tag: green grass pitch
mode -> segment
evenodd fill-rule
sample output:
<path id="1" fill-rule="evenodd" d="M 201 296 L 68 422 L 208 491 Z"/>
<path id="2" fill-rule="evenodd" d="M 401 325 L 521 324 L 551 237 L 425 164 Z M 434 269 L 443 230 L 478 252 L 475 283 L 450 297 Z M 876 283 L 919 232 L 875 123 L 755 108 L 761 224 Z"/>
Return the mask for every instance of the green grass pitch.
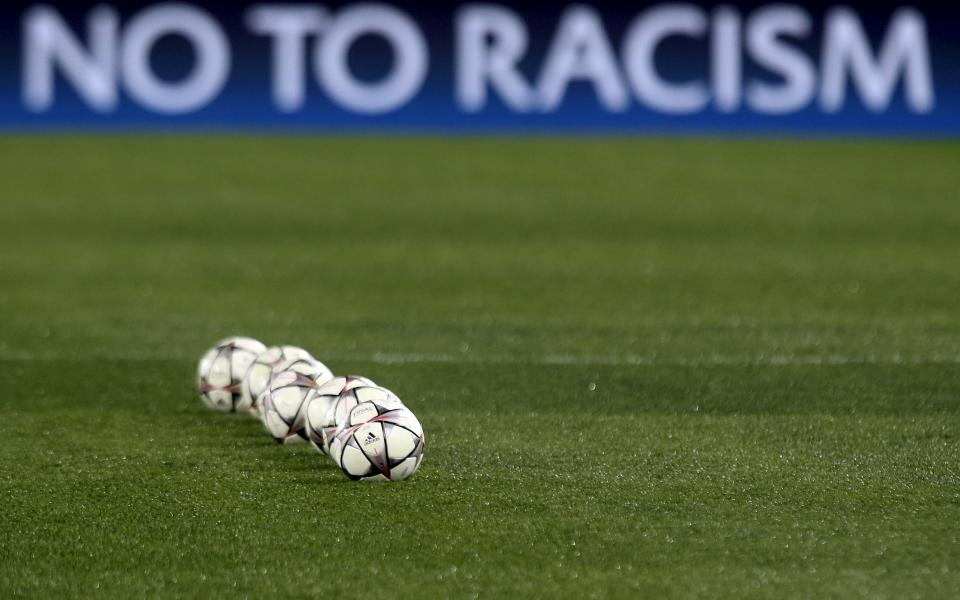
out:
<path id="1" fill-rule="evenodd" d="M 958 597 L 960 583 L 960 144 L 903 142 L 532 139 L 90 138 L 0 138 L 0 597 L 350 597 L 369 590 L 376 597 Z M 355 484 L 309 447 L 277 447 L 254 420 L 205 411 L 194 390 L 195 361 L 214 340 L 234 333 L 303 345 L 339 373 L 361 373 L 393 389 L 420 417 L 428 436 L 423 466 L 413 479 L 395 485 Z"/>

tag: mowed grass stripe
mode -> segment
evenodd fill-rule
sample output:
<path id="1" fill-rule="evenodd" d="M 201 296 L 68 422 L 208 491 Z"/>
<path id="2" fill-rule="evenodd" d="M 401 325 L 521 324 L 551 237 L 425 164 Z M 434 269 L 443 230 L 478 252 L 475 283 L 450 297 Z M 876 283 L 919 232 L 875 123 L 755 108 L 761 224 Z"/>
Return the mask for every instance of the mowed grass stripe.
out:
<path id="1" fill-rule="evenodd" d="M 909 585 L 943 593 L 960 584 L 952 567 L 959 557 L 953 524 L 960 513 L 956 497 L 959 421 L 901 397 L 904 415 L 879 414 L 869 409 L 797 414 L 788 410 L 748 413 L 711 414 L 709 409 L 661 412 L 654 405 L 626 411 L 612 385 L 598 387 L 592 395 L 569 388 L 546 401 L 529 393 L 531 373 L 498 367 L 500 381 L 513 381 L 467 401 L 473 390 L 488 387 L 491 371 L 466 376 L 428 369 L 406 375 L 436 382 L 425 397 L 408 400 L 419 408 L 429 435 L 426 463 L 414 479 L 398 486 L 359 486 L 346 481 L 331 464 L 306 447 L 277 447 L 252 419 L 211 414 L 186 398 L 190 385 L 157 384 L 152 370 L 108 386 L 89 406 L 75 407 L 70 387 L 44 391 L 51 404 L 4 421 L 3 462 L 30 465 L 30 478 L 7 470 L 2 478 L 9 535 L 2 540 L 13 590 L 83 591 L 99 585 L 105 593 L 200 593 L 208 583 L 247 593 L 330 589 L 349 594 L 355 581 L 373 578 L 400 595 L 485 592 L 527 593 L 531 571 L 543 578 L 541 591 L 559 594 L 654 592 L 689 594 L 697 589 L 807 593 L 857 583 L 907 592 Z M 378 544 L 367 549 L 364 561 L 340 562 L 373 527 Z M 451 393 L 438 384 L 458 380 L 471 387 Z M 136 401 L 149 395 L 157 405 L 141 408 Z M 564 376 L 552 368 L 547 374 L 564 384 Z M 174 373 L 172 364 L 154 367 Z M 499 576 L 483 579 L 490 568 Z"/>
<path id="2" fill-rule="evenodd" d="M 897 365 L 960 365 L 960 356 L 952 355 L 915 356 L 907 355 L 878 356 L 808 355 L 769 355 L 761 354 L 754 356 L 732 355 L 712 355 L 687 358 L 627 355 L 629 356 L 600 356 L 550 355 L 539 357 L 499 355 L 501 356 L 475 356 L 464 352 L 459 354 L 399 354 L 377 353 L 372 356 L 350 355 L 335 355 L 324 358 L 334 362 L 365 362 L 373 364 L 455 364 L 459 365 L 488 364 L 568 365 L 577 366 L 625 366 L 698 367 L 723 366 L 739 367 L 762 366 L 770 367 L 783 366 Z M 0 355 L 0 361 L 17 362 L 52 362 L 76 359 L 53 353 L 46 356 L 10 353 Z M 134 356 L 129 353 L 124 355 L 91 357 L 83 360 L 96 361 L 110 360 L 123 361 L 137 361 L 178 360 L 178 357 L 150 355 Z"/>

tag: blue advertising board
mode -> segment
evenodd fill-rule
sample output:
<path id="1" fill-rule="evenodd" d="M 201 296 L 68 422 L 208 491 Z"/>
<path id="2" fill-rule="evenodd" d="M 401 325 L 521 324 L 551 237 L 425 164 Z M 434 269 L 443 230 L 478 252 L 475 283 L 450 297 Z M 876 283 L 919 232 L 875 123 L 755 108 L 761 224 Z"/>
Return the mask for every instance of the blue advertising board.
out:
<path id="1" fill-rule="evenodd" d="M 97 3 L 5 3 L 0 13 L 0 131 L 71 130 L 255 130 L 361 132 L 418 132 L 701 133 L 953 136 L 960 134 L 960 4 L 931 2 L 909 5 L 881 2 L 791 4 L 751 2 L 713 4 L 685 2 L 543 4 L 531 2 L 436 4 L 418 2 L 350 3 L 105 2 Z"/>

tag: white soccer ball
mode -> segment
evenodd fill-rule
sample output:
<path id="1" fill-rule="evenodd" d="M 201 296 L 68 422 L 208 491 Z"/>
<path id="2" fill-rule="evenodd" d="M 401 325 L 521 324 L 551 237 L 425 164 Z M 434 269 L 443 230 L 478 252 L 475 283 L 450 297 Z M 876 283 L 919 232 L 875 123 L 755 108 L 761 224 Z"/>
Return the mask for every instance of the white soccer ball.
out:
<path id="1" fill-rule="evenodd" d="M 284 366 L 288 366 L 295 361 L 318 362 L 305 350 L 296 346 L 284 345 L 267 348 L 254 359 L 244 376 L 241 391 L 241 398 L 238 404 L 238 410 L 246 409 L 253 417 L 260 418 L 259 398 L 266 391 L 272 373 Z"/>
<path id="2" fill-rule="evenodd" d="M 332 372 L 322 363 L 311 356 L 299 356 L 283 360 L 275 365 L 271 374 L 271 378 L 278 373 L 290 370 L 305 373 L 311 371 L 314 367 L 319 365 L 322 369 L 326 370 L 329 378 L 333 377 Z M 261 420 L 266 426 L 265 419 L 265 415 L 262 408 L 262 400 L 257 400 L 258 413 Z M 261 393 L 261 399 L 265 396 L 267 389 L 262 395 Z"/>
<path id="3" fill-rule="evenodd" d="M 261 397 L 264 427 L 278 443 L 288 443 L 298 441 L 306 441 L 307 437 L 304 429 L 306 410 L 306 397 L 310 391 L 316 389 L 334 377 L 329 369 L 321 363 L 299 363 L 287 369 L 274 373 L 271 378 L 268 388 Z"/>
<path id="4" fill-rule="evenodd" d="M 336 425 L 332 420 L 328 420 L 328 416 L 332 418 L 330 411 L 342 393 L 348 390 L 358 387 L 366 387 L 375 386 L 374 382 L 365 377 L 352 375 L 336 377 L 314 390 L 310 391 L 306 400 L 306 418 L 305 429 L 309 440 L 316 449 L 327 454 L 329 450 L 329 442 L 336 430 Z"/>
<path id="5" fill-rule="evenodd" d="M 381 388 L 357 388 L 368 392 L 361 395 L 372 399 L 361 401 L 351 409 L 330 445 L 330 451 L 336 462 L 350 479 L 364 481 L 396 481 L 408 478 L 417 470 L 422 459 L 424 444 L 424 435 L 421 424 L 411 410 L 403 405 L 392 393 Z"/>
<path id="6" fill-rule="evenodd" d="M 402 405 L 401 401 L 390 390 L 375 386 L 361 386 L 346 390 L 337 397 L 328 411 L 322 422 L 322 430 L 328 431 L 326 445 L 330 455 L 337 463 L 339 455 L 331 451 L 331 446 L 338 430 L 342 428 L 351 410 L 362 401 L 382 399 L 386 402 Z"/>
<path id="7" fill-rule="evenodd" d="M 220 341 L 203 355 L 199 363 L 197 373 L 197 383 L 201 398 L 209 408 L 223 412 L 232 412 L 236 411 L 242 395 L 241 390 L 243 378 L 252 362 L 266 347 L 260 342 L 254 339 L 245 337 L 231 337 Z"/>

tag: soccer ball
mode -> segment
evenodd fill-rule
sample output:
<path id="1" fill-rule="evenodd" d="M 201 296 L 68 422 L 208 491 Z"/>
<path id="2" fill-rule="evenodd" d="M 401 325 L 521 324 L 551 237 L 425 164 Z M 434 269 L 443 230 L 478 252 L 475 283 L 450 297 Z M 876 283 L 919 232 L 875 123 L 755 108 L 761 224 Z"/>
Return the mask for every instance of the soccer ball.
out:
<path id="1" fill-rule="evenodd" d="M 316 449 L 327 454 L 329 450 L 329 440 L 335 432 L 337 426 L 332 422 L 327 421 L 328 414 L 332 417 L 330 411 L 341 394 L 348 390 L 358 387 L 368 387 L 376 385 L 369 379 L 361 376 L 349 375 L 336 377 L 314 390 L 310 391 L 306 400 L 307 406 L 305 428 L 309 440 Z"/>
<path id="2" fill-rule="evenodd" d="M 260 342 L 254 339 L 245 337 L 231 337 L 220 341 L 203 355 L 199 363 L 197 373 L 197 381 L 201 399 L 209 408 L 223 412 L 235 412 L 241 399 L 241 384 L 244 376 L 253 360 L 267 348 Z"/>
<path id="3" fill-rule="evenodd" d="M 332 372 L 321 362 L 308 355 L 291 358 L 281 361 L 274 366 L 271 374 L 271 378 L 278 373 L 286 371 L 292 371 L 306 373 L 310 372 L 318 365 L 327 372 L 326 380 L 333 377 Z M 269 381 L 268 383 L 268 390 L 265 391 L 256 402 L 260 419 L 266 426 L 265 419 L 265 414 L 262 407 L 262 399 L 269 389 Z M 307 405 L 304 404 L 304 411 Z"/>
<path id="4" fill-rule="evenodd" d="M 423 428 L 414 414 L 389 392 L 380 388 L 360 388 L 368 390 L 378 390 L 379 394 L 368 393 L 364 396 L 380 395 L 378 398 L 362 401 L 353 407 L 330 445 L 331 454 L 346 475 L 352 480 L 369 481 L 396 481 L 408 478 L 417 470 L 422 459 L 424 440 Z"/>
<path id="5" fill-rule="evenodd" d="M 351 410 L 361 402 L 369 400 L 381 400 L 390 404 L 402 405 L 401 401 L 391 391 L 375 386 L 362 386 L 347 389 L 336 398 L 323 419 L 320 432 L 327 431 L 326 447 L 328 453 L 338 464 L 339 454 L 332 452 L 331 447 L 336 434 L 346 421 Z"/>
<path id="6" fill-rule="evenodd" d="M 262 403 L 261 407 L 264 425 L 273 438 L 279 443 L 287 443 L 297 441 L 306 441 L 307 437 L 304 427 L 306 410 L 306 397 L 310 391 L 316 389 L 334 377 L 329 369 L 321 363 L 298 363 L 290 368 L 274 373 L 271 378 L 268 388 L 261 397 Z"/>
<path id="7" fill-rule="evenodd" d="M 269 385 L 270 375 L 282 365 L 289 366 L 295 361 L 317 362 L 308 351 L 295 346 L 285 345 L 283 346 L 273 346 L 260 353 L 252 363 L 244 376 L 241 391 L 241 397 L 237 409 L 247 409 L 252 416 L 260 418 L 260 408 L 257 401 Z"/>

